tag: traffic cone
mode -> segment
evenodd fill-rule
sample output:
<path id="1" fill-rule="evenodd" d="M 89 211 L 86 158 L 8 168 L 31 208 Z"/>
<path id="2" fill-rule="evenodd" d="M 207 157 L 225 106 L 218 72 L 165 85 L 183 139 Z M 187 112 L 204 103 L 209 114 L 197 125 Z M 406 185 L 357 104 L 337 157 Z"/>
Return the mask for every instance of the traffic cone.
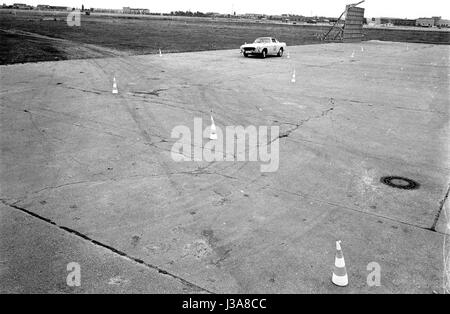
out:
<path id="1" fill-rule="evenodd" d="M 118 90 L 116 80 L 114 76 L 113 81 L 113 88 L 112 93 L 114 94 L 118 94 Z"/>
<path id="2" fill-rule="evenodd" d="M 355 51 L 353 50 L 351 57 L 353 59 L 355 56 Z"/>
<path id="3" fill-rule="evenodd" d="M 217 140 L 218 138 L 216 128 L 213 117 L 212 116 L 211 114 L 211 125 L 210 136 L 210 140 Z"/>
<path id="4" fill-rule="evenodd" d="M 289 50 L 287 53 L 287 57 L 289 60 L 290 57 Z"/>
<path id="5" fill-rule="evenodd" d="M 296 73 L 295 68 L 292 76 L 291 83 L 295 83 L 296 81 Z"/>
<path id="6" fill-rule="evenodd" d="M 159 51 L 159 56 L 162 57 L 162 52 L 160 48 Z"/>
<path id="7" fill-rule="evenodd" d="M 365 47 L 361 46 L 361 52 L 364 52 L 364 48 Z"/>
<path id="8" fill-rule="evenodd" d="M 337 250 L 335 258 L 335 263 L 333 272 L 332 277 L 332 282 L 336 285 L 342 287 L 344 287 L 348 285 L 348 277 L 346 269 L 345 262 L 341 247 L 341 241 L 337 241 L 336 244 L 336 250 Z"/>

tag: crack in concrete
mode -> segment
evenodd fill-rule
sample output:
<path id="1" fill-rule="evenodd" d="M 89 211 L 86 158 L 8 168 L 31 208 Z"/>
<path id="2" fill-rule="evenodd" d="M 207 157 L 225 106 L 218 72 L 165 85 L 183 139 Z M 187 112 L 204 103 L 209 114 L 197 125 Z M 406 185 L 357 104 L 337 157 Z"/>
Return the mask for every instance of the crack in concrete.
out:
<path id="1" fill-rule="evenodd" d="M 102 133 L 118 137 L 125 138 L 124 136 L 118 135 L 111 132 L 106 131 L 102 128 L 103 129 L 87 126 L 80 123 L 61 120 L 60 117 L 55 117 L 38 111 L 46 111 L 55 114 L 60 115 L 65 118 L 66 117 L 74 119 L 83 120 L 82 122 L 86 122 L 103 126 L 110 127 L 116 129 L 121 130 L 132 133 L 139 134 L 134 130 L 116 126 L 112 124 L 99 121 L 93 119 L 89 119 L 84 117 L 82 118 L 76 115 L 68 113 L 56 111 L 48 108 L 35 107 L 33 111 L 27 109 L 25 110 L 36 115 L 42 116 L 48 118 L 57 120 L 60 123 L 68 124 L 84 128 L 95 130 Z M 17 110 L 16 108 L 2 103 L 0 107 L 7 108 L 16 111 L 23 111 L 21 110 Z"/>
<path id="2" fill-rule="evenodd" d="M 308 122 L 314 119 L 318 119 L 323 117 L 327 115 L 327 114 L 335 109 L 335 107 L 331 107 L 331 108 L 324 110 L 318 115 L 310 117 L 306 119 L 300 121 L 292 128 L 279 135 L 278 137 L 266 144 L 268 145 L 279 139 L 286 138 L 288 138 L 292 133 L 296 131 Z"/>
<path id="3" fill-rule="evenodd" d="M 166 91 L 169 89 L 160 88 L 162 89 L 154 89 L 154 90 L 150 92 L 142 91 L 134 91 L 130 93 L 135 96 L 140 95 L 144 95 L 139 97 L 145 97 L 146 99 L 145 95 L 150 95 L 159 97 L 159 94 L 164 91 Z"/>
<path id="4" fill-rule="evenodd" d="M 67 183 L 56 186 L 49 186 L 36 191 L 33 191 L 27 194 L 37 194 L 44 191 L 48 190 L 52 190 L 57 189 L 68 186 L 81 184 L 88 183 L 95 183 L 95 181 L 85 180 L 87 181 L 80 181 Z"/>
<path id="5" fill-rule="evenodd" d="M 102 93 L 108 93 L 105 91 L 99 92 L 91 90 L 84 89 L 80 88 L 70 87 L 72 86 L 58 85 L 61 87 L 67 89 L 75 90 L 80 91 L 87 93 L 91 93 L 99 95 L 102 95 Z"/>
<path id="6" fill-rule="evenodd" d="M 36 124 L 33 118 L 33 114 L 29 111 L 26 109 L 22 110 L 26 113 L 30 114 L 29 115 L 30 122 L 31 122 L 33 126 L 37 131 L 39 135 L 43 138 L 45 138 L 38 126 Z"/>
<path id="7" fill-rule="evenodd" d="M 413 163 L 393 157 L 388 157 L 384 156 L 382 157 L 375 155 L 370 155 L 369 152 L 364 152 L 363 157 L 377 160 L 384 161 L 388 160 L 400 164 L 407 165 L 411 167 L 416 167 L 428 166 L 438 170 L 442 170 L 449 171 L 450 168 L 442 167 L 429 164 L 425 163 Z M 346 148 L 342 145 L 337 144 L 341 142 L 336 142 L 336 144 L 330 144 L 299 138 L 295 139 L 289 138 L 290 141 L 294 143 L 301 144 L 308 143 L 325 147 L 333 147 L 341 150 L 347 153 L 357 156 L 362 156 L 362 154 L 355 151 L 352 151 Z"/>
<path id="8" fill-rule="evenodd" d="M 64 187 L 82 184 L 88 183 L 97 184 L 105 183 L 110 182 L 119 182 L 123 180 L 134 179 L 142 179 L 164 177 L 168 176 L 187 175 L 215 175 L 230 179 L 239 180 L 239 178 L 216 172 L 206 171 L 204 170 L 210 166 L 206 166 L 208 167 L 200 168 L 190 171 L 184 171 L 160 174 L 148 175 L 141 175 L 129 176 L 125 177 L 113 178 L 106 180 L 87 180 L 72 182 L 67 183 L 55 186 L 48 186 L 38 190 L 29 192 L 24 196 L 15 199 L 14 198 L 15 202 L 11 204 L 17 204 L 25 201 L 32 195 L 38 194 L 44 191 L 51 190 L 59 189 Z M 7 200 L 4 197 L 3 200 Z"/>
<path id="9" fill-rule="evenodd" d="M 13 208 L 20 211 L 49 224 L 71 234 L 89 242 L 97 246 L 107 250 L 120 256 L 131 261 L 146 267 L 150 269 L 158 271 L 158 273 L 168 276 L 178 281 L 187 286 L 193 290 L 198 291 L 202 291 L 211 294 L 215 293 L 207 289 L 189 281 L 158 266 L 148 263 L 143 260 L 128 254 L 107 244 L 94 239 L 86 235 L 71 228 L 63 226 L 58 224 L 54 221 L 50 219 L 40 215 L 21 207 L 9 203 L 2 199 L 0 201 L 6 206 Z"/>
<path id="10" fill-rule="evenodd" d="M 360 208 L 355 208 L 340 204 L 335 203 L 317 198 L 297 192 L 288 191 L 288 190 L 271 187 L 271 190 L 285 193 L 298 196 L 305 199 L 309 199 L 315 201 L 319 203 L 326 204 L 331 206 L 340 208 L 366 215 L 392 221 L 401 224 L 405 225 L 426 231 L 430 231 L 435 233 L 444 234 L 444 233 L 438 231 L 434 231 L 419 225 L 401 221 L 397 219 L 388 217 L 383 215 L 373 213 L 365 211 Z"/>
<path id="11" fill-rule="evenodd" d="M 198 113 L 203 115 L 207 115 L 211 112 L 205 111 L 192 108 L 186 108 L 188 107 L 184 104 L 173 99 L 163 99 L 155 100 L 157 99 L 152 99 L 151 104 L 153 105 L 157 105 L 164 106 L 169 108 L 173 108 L 185 111 L 192 113 Z M 148 103 L 148 98 L 144 96 L 140 96 L 135 94 L 129 94 L 130 96 L 137 97 L 137 98 L 145 103 Z M 174 103 L 176 104 L 180 104 L 180 106 L 174 105 Z M 162 101 L 170 102 L 169 101 L 172 103 L 166 103 Z"/>
<path id="12" fill-rule="evenodd" d="M 106 134 L 111 136 L 118 137 L 122 139 L 126 139 L 128 137 L 120 135 L 101 129 L 93 127 L 87 126 L 83 124 L 75 122 L 68 122 L 60 120 L 58 122 L 66 124 L 68 124 L 87 129 L 94 130 L 100 133 Z M 24 109 L 23 111 L 30 114 L 35 114 L 50 118 L 54 118 L 38 112 L 33 112 L 27 109 Z M 103 123 L 93 120 L 86 119 L 86 121 L 93 123 L 96 123 L 102 125 Z M 64 115 L 67 115 L 65 114 L 60 112 L 56 112 L 51 110 L 40 108 L 38 109 L 43 110 L 45 110 L 56 113 Z M 15 110 L 17 109 L 12 108 L 9 106 L 4 106 L 2 103 L 0 106 Z M 62 141 L 64 141 L 63 140 L 56 138 L 55 139 Z M 138 132 L 130 131 L 128 132 L 132 132 L 136 133 Z M 34 126 L 39 130 L 35 124 Z M 33 121 L 32 122 L 34 125 Z"/>
<path id="13" fill-rule="evenodd" d="M 440 218 L 442 212 L 444 208 L 445 204 L 448 199 L 448 198 L 450 191 L 450 183 L 449 185 L 446 192 L 446 193 L 444 197 L 440 202 L 440 206 L 438 211 L 435 217 L 435 219 L 431 228 L 429 229 L 432 231 L 437 232 L 436 228 Z"/>
<path id="14" fill-rule="evenodd" d="M 399 110 L 404 111 L 408 111 L 426 113 L 444 115 L 448 114 L 445 112 L 440 111 L 436 110 L 429 110 L 412 108 L 404 107 L 400 106 L 388 107 L 388 105 L 380 103 L 373 103 L 366 101 L 361 101 L 352 99 L 340 98 L 335 98 L 338 100 L 342 101 L 347 102 L 351 105 L 356 104 L 358 104 L 380 110 L 379 106 L 381 106 L 383 110 L 390 110 L 395 111 Z"/>
<path id="15" fill-rule="evenodd" d="M 45 130 L 41 130 L 37 125 L 33 118 L 33 113 L 26 109 L 23 110 L 23 111 L 29 114 L 29 118 L 33 126 L 37 131 L 40 136 L 44 139 L 53 139 L 59 141 L 63 143 L 67 143 L 65 141 L 61 139 L 54 136 L 50 136 Z"/>
<path id="16" fill-rule="evenodd" d="M 194 175 L 194 176 L 199 175 L 214 175 L 221 176 L 225 178 L 236 180 L 239 180 L 239 178 L 224 174 L 216 172 L 210 172 L 204 171 L 203 167 L 202 169 L 198 169 L 191 171 L 182 172 L 176 173 L 177 175 L 181 174 Z"/>

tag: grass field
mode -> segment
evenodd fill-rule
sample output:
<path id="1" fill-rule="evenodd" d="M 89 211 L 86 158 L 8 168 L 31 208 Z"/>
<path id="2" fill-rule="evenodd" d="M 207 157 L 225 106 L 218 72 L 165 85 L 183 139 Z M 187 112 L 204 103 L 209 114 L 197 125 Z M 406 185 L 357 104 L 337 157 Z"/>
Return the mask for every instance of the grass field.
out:
<path id="1" fill-rule="evenodd" d="M 250 42 L 260 36 L 274 36 L 290 45 L 321 43 L 316 36 L 327 30 L 328 26 L 268 24 L 249 22 L 232 22 L 222 19 L 215 20 L 196 18 L 173 18 L 94 15 L 81 17 L 81 27 L 69 27 L 66 22 L 66 14 L 60 13 L 55 14 L 36 12 L 19 12 L 12 14 L 8 9 L 0 12 L 0 40 L 4 43 L 0 49 L 0 64 L 7 64 L 38 61 L 47 61 L 121 55 L 153 54 L 161 49 L 165 52 L 179 52 L 230 49 L 236 48 L 245 42 Z M 432 31 L 377 29 L 366 29 L 366 39 L 431 43 L 448 43 L 450 33 L 445 31 Z"/>

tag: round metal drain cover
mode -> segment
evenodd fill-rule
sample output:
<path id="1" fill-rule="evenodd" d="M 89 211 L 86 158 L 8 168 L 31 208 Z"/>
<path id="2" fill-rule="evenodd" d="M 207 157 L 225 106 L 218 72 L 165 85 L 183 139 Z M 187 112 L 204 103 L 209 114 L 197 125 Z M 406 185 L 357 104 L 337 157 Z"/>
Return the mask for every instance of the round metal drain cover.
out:
<path id="1" fill-rule="evenodd" d="M 385 177 L 381 178 L 381 182 L 391 187 L 400 189 L 409 190 L 414 190 L 419 188 L 420 184 L 410 179 L 396 176 L 387 176 L 389 177 Z"/>

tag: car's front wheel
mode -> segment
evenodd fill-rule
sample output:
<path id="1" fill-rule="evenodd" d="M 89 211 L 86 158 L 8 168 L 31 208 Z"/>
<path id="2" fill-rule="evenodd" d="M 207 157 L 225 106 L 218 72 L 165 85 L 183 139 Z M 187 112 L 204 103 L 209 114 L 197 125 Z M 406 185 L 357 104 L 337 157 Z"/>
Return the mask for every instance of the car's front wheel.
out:
<path id="1" fill-rule="evenodd" d="M 280 48 L 280 49 L 277 55 L 278 57 L 282 57 L 284 52 L 283 48 Z"/>
<path id="2" fill-rule="evenodd" d="M 261 56 L 264 60 L 265 59 L 267 55 L 267 51 L 264 49 L 262 52 Z"/>
<path id="3" fill-rule="evenodd" d="M 243 53 L 244 57 L 248 57 L 249 56 L 248 53 L 245 52 Z"/>

